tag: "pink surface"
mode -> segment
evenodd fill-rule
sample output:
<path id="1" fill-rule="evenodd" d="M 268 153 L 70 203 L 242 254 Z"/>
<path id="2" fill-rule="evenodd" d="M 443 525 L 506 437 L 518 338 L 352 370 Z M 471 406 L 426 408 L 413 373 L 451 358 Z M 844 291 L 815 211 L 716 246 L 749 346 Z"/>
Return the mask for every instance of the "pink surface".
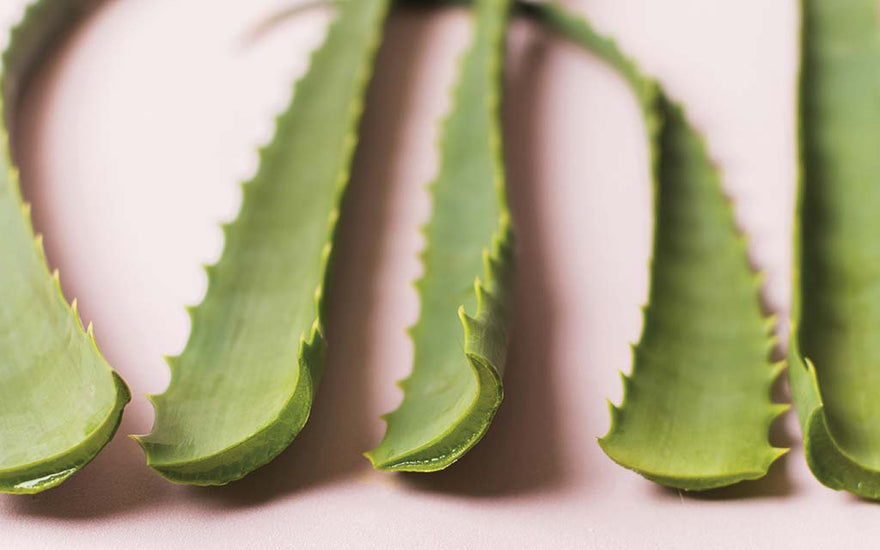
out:
<path id="1" fill-rule="evenodd" d="M 507 125 L 511 193 L 519 229 L 521 261 L 516 330 L 506 383 L 508 397 L 484 442 L 448 472 L 421 477 L 375 473 L 359 454 L 379 441 L 384 425 L 377 419 L 401 398 L 393 382 L 408 372 L 412 350 L 403 330 L 416 319 L 418 306 L 410 281 L 418 276 L 419 227 L 429 210 L 423 185 L 436 169 L 436 120 L 445 112 L 457 54 L 469 36 L 465 11 L 446 11 L 432 15 L 405 9 L 393 17 L 371 94 L 343 232 L 337 294 L 332 299 L 328 369 L 310 423 L 288 451 L 264 469 L 226 488 L 202 489 L 171 486 L 146 467 L 139 447 L 124 434 L 149 432 L 153 411 L 140 394 L 162 392 L 169 376 L 161 357 L 181 350 L 189 328 L 183 305 L 199 302 L 206 283 L 200 264 L 216 260 L 223 246 L 218 223 L 234 216 L 240 200 L 237 182 L 255 169 L 255 147 L 271 137 L 273 115 L 287 103 L 291 78 L 303 72 L 309 49 L 320 42 L 328 13 L 315 10 L 254 39 L 252 29 L 290 3 L 283 0 L 113 0 L 84 24 L 41 75 L 21 113 L 18 148 L 27 195 L 69 299 L 77 296 L 85 319 L 94 321 L 99 344 L 136 393 L 116 438 L 90 466 L 59 489 L 31 497 L 0 497 L 0 548 L 266 548 L 270 547 L 481 548 L 869 548 L 880 535 L 877 506 L 822 488 L 805 469 L 794 414 L 787 415 L 774 441 L 796 447 L 764 480 L 697 498 L 661 488 L 609 462 L 594 441 L 609 425 L 605 398 L 620 399 L 619 369 L 630 368 L 629 343 L 638 337 L 646 288 L 651 225 L 646 153 L 640 117 L 621 79 L 578 50 L 516 25 L 508 74 Z M 687 105 L 722 168 L 742 226 L 750 233 L 752 258 L 767 274 L 767 299 L 786 325 L 794 171 L 794 89 L 797 25 L 796 1 L 586 0 L 571 4 L 613 35 Z M 10 21 L 23 0 L 2 0 L 0 20 Z"/>

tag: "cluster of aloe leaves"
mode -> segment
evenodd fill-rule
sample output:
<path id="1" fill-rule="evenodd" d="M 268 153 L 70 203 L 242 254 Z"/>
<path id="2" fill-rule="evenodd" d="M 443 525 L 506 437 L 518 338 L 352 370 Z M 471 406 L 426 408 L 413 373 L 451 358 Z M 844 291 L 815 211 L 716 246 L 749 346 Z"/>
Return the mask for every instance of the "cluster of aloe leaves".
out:
<path id="1" fill-rule="evenodd" d="M 417 284 L 422 314 L 411 331 L 415 352 L 412 375 L 400 383 L 405 395 L 399 409 L 387 415 L 386 437 L 366 455 L 376 469 L 428 472 L 444 469 L 460 458 L 485 435 L 502 400 L 514 270 L 513 228 L 506 195 L 500 119 L 501 77 L 510 14 L 527 16 L 598 56 L 626 78 L 644 115 L 652 170 L 655 224 L 649 300 L 621 406 L 611 405 L 611 429 L 598 443 L 614 461 L 658 483 L 687 490 L 705 490 L 763 476 L 785 450 L 768 444 L 768 427 L 787 406 L 770 402 L 770 388 L 783 366 L 769 362 L 773 322 L 762 314 L 759 277 L 750 267 L 746 246 L 702 138 L 660 86 L 586 22 L 551 3 L 473 0 L 473 39 L 462 61 L 450 115 L 443 128 L 439 174 L 430 187 L 433 211 L 425 230 L 424 275 Z M 167 392 L 150 398 L 157 410 L 154 430 L 138 439 L 152 468 L 172 482 L 217 486 L 240 478 L 273 459 L 292 442 L 307 421 L 323 371 L 325 306 L 337 227 L 374 58 L 392 0 L 349 0 L 336 3 L 337 15 L 285 113 L 278 118 L 275 138 L 261 153 L 258 175 L 243 186 L 244 202 L 237 220 L 223 228 L 227 242 L 220 262 L 207 268 L 210 283 L 203 303 L 191 310 L 192 332 L 183 354 L 168 360 L 173 376 Z M 874 0 L 843 0 L 840 5 L 804 0 L 803 65 L 800 97 L 802 169 L 799 198 L 790 379 L 811 469 L 823 484 L 880 499 L 880 407 L 870 397 L 880 381 L 872 365 L 880 349 L 874 340 L 880 328 L 880 249 L 870 237 L 880 193 L 868 181 L 880 168 L 873 149 L 880 127 L 877 98 L 880 45 Z M 0 290 L 0 492 L 34 493 L 60 484 L 88 463 L 114 435 L 130 392 L 97 351 L 91 328 L 82 328 L 75 304 L 63 298 L 57 273 L 51 274 L 21 195 L 5 128 L 11 128 L 17 101 L 36 65 L 92 0 L 35 0 L 12 33 L 0 76 L 2 131 L 0 135 Z"/>

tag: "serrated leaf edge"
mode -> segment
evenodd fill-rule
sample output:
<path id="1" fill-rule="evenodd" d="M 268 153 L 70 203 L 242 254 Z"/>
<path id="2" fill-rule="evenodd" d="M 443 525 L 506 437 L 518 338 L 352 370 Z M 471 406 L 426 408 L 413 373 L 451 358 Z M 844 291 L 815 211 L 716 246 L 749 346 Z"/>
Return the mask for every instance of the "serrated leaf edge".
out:
<path id="1" fill-rule="evenodd" d="M 73 316 L 77 327 L 112 378 L 116 392 L 116 400 L 103 421 L 71 449 L 31 463 L 0 470 L 0 492 L 15 494 L 35 494 L 60 485 L 94 459 L 115 434 L 121 421 L 123 409 L 131 397 L 129 389 L 123 380 L 111 367 L 98 348 L 92 324 L 84 328 L 80 317 L 76 298 L 68 302 L 61 287 L 59 270 L 49 271 L 42 235 L 34 233 L 30 204 L 24 200 L 21 192 L 19 171 L 12 159 L 7 122 L 11 116 L 5 107 L 5 97 L 9 78 L 20 78 L 25 75 L 9 75 L 10 61 L 23 37 L 29 33 L 28 29 L 39 24 L 41 17 L 59 1 L 42 0 L 28 4 L 18 22 L 14 24 L 8 34 L 9 38 L 0 66 L 0 151 L 7 163 L 7 184 L 12 188 L 13 198 L 19 202 L 23 222 L 28 228 L 38 259 L 55 290 L 55 295 L 68 313 Z M 62 5 L 63 10 L 71 10 L 75 13 L 58 24 L 68 25 L 79 19 L 77 12 L 86 11 L 93 2 L 83 0 Z M 90 446 L 94 449 L 78 457 L 73 456 L 78 451 Z M 52 39 L 56 33 L 49 32 Z M 21 70 L 30 70 L 29 66 Z"/>
<path id="2" fill-rule="evenodd" d="M 659 150 L 656 145 L 664 122 L 661 106 L 678 111 L 683 121 L 688 119 L 683 106 L 668 99 L 658 82 L 643 75 L 635 62 L 623 54 L 613 39 L 603 37 L 584 18 L 567 14 L 565 9 L 552 2 L 539 4 L 519 3 L 521 11 L 554 29 L 574 42 L 584 46 L 620 72 L 628 82 L 642 110 L 646 124 L 653 193 L 656 197 L 659 184 Z M 611 425 L 607 434 L 597 440 L 612 460 L 658 483 L 687 490 L 702 490 L 729 485 L 738 481 L 763 477 L 773 462 L 789 450 L 770 446 L 767 454 L 766 467 L 761 471 L 725 472 L 713 477 L 703 475 L 691 477 L 676 476 L 636 468 L 614 457 L 605 444 L 610 436 L 616 433 L 620 411 L 626 406 L 630 378 L 636 375 L 636 354 L 640 351 L 639 344 L 631 344 L 633 355 L 633 369 L 630 375 L 621 374 L 623 385 L 623 396 L 619 406 L 608 401 Z M 771 424 L 789 409 L 789 405 L 773 403 L 770 397 L 772 386 L 784 368 L 784 362 L 772 363 L 769 358 L 777 339 L 774 333 L 775 317 L 764 315 L 767 352 L 768 379 L 766 392 L 768 406 L 766 428 L 768 433 Z M 748 258 L 748 238 L 737 228 L 732 201 L 727 197 L 724 220 L 738 233 L 737 245 L 753 275 L 753 284 L 757 294 L 761 290 L 764 274 L 752 268 Z M 708 150 L 702 133 L 693 132 L 702 151 Z M 643 322 L 650 308 L 650 303 L 642 307 Z M 656 233 L 656 218 L 652 232 Z M 653 267 L 653 257 L 648 262 Z"/>
<path id="3" fill-rule="evenodd" d="M 482 439 L 488 430 L 504 397 L 502 376 L 506 352 L 499 360 L 490 358 L 474 336 L 486 328 L 492 312 L 501 312 L 507 326 L 500 327 L 504 334 L 505 346 L 509 329 L 510 307 L 503 295 L 511 296 L 514 258 L 514 242 L 512 222 L 507 204 L 503 157 L 503 143 L 500 123 L 501 93 L 500 84 L 489 88 L 487 103 L 490 114 L 495 122 L 490 129 L 489 142 L 495 176 L 494 186 L 498 197 L 499 215 L 499 228 L 493 236 L 490 248 L 483 251 L 485 284 L 478 275 L 473 283 L 477 301 L 477 308 L 474 317 L 469 316 L 461 305 L 457 311 L 463 330 L 465 344 L 463 352 L 477 382 L 477 392 L 469 408 L 442 434 L 420 446 L 403 452 L 387 460 L 378 460 L 375 453 L 382 445 L 364 453 L 375 469 L 392 471 L 433 472 L 444 469 L 457 461 Z M 506 24 L 499 26 L 498 33 L 491 40 L 495 45 L 487 70 L 492 79 L 500 83 L 503 59 L 503 45 L 506 34 Z M 453 117 L 463 82 L 458 81 L 452 92 L 452 108 L 442 124 L 444 128 Z M 481 418 L 480 427 L 462 438 L 459 433 L 459 428 L 471 418 Z M 425 274 L 414 283 L 422 304 L 423 282 L 427 278 Z M 387 424 L 393 421 L 399 409 L 379 417 Z M 409 377 L 396 382 L 406 394 Z M 436 146 L 437 150 L 442 150 L 445 137 L 444 130 Z M 449 451 L 437 454 L 431 451 L 436 447 L 447 447 Z M 433 196 L 437 179 L 428 184 L 429 193 Z M 413 330 L 418 322 L 406 330 L 414 345 Z M 419 229 L 426 238 L 430 221 Z M 427 246 L 418 256 L 424 266 Z M 460 75 L 467 53 L 458 60 Z M 456 441 L 452 446 L 443 445 L 450 437 Z"/>
<path id="4" fill-rule="evenodd" d="M 351 163 L 359 140 L 358 127 L 364 108 L 367 85 L 372 75 L 372 63 L 382 39 L 382 31 L 374 34 L 367 49 L 370 53 L 360 68 L 355 86 L 361 91 L 348 107 L 349 133 L 345 139 L 343 156 L 345 160 L 335 182 L 335 206 L 328 215 L 328 238 L 322 250 L 320 283 L 315 290 L 316 316 L 309 331 L 301 335 L 298 354 L 299 376 L 289 398 L 275 416 L 246 439 L 210 455 L 194 459 L 159 463 L 149 457 L 149 435 L 132 435 L 145 452 L 148 465 L 169 481 L 181 484 L 204 485 L 223 485 L 239 479 L 269 462 L 290 445 L 308 420 L 316 389 L 322 375 L 326 344 L 323 321 L 326 314 L 325 290 L 330 273 L 335 240 L 337 236 L 341 205 L 351 173 Z M 298 90 L 311 76 L 309 71 L 295 83 L 291 103 L 275 119 L 276 137 L 285 117 L 296 107 Z M 274 138 L 259 150 L 259 164 L 264 165 L 272 155 L 283 154 L 280 142 Z M 176 362 L 179 356 L 170 356 L 165 358 L 171 373 L 168 389 L 175 383 Z M 240 212 L 234 221 L 220 225 L 227 243 L 230 229 L 241 222 Z M 146 396 L 157 412 L 166 393 Z M 252 180 L 240 183 L 243 195 L 242 212 L 247 202 Z M 257 456 L 255 460 L 249 451 L 261 442 L 270 442 L 268 450 L 253 449 Z M 216 264 L 204 266 L 210 288 L 213 282 L 212 274 Z M 312 66 L 323 48 L 324 44 L 311 53 L 308 67 Z M 340 22 L 340 18 L 336 17 L 325 32 L 328 38 Z M 196 306 L 186 307 L 191 323 Z M 290 416 L 302 406 L 306 414 Z M 201 471 L 205 465 L 218 476 Z M 232 456 L 239 456 L 230 463 L 228 459 Z M 338 2 L 343 8 L 346 2 Z"/>

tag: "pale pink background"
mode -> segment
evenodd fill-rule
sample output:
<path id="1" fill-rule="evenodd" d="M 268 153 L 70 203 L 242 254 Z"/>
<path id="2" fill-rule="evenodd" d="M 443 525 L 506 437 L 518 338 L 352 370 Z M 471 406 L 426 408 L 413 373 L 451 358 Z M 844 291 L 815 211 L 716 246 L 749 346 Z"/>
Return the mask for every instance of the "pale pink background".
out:
<path id="1" fill-rule="evenodd" d="M 773 437 L 796 448 L 764 480 L 697 498 L 661 488 L 609 462 L 594 441 L 609 425 L 605 398 L 620 399 L 619 369 L 630 368 L 629 343 L 639 336 L 650 243 L 650 202 L 642 122 L 627 89 L 613 72 L 576 49 L 516 24 L 509 70 L 507 118 L 511 194 L 519 227 L 521 260 L 516 330 L 507 379 L 507 399 L 488 436 L 466 459 L 447 472 L 423 477 L 374 473 L 360 454 L 382 437 L 380 414 L 393 408 L 401 397 L 393 382 L 408 372 L 412 350 L 403 330 L 416 319 L 418 306 L 410 281 L 418 276 L 419 227 L 429 210 L 423 185 L 436 169 L 437 119 L 446 111 L 456 58 L 469 37 L 466 11 L 401 11 L 392 18 L 369 102 L 342 233 L 337 294 L 332 299 L 328 370 L 309 424 L 292 447 L 268 467 L 227 488 L 197 489 L 167 484 L 145 466 L 141 450 L 124 434 L 149 432 L 153 412 L 141 394 L 161 392 L 169 377 L 161 356 L 181 350 L 189 328 L 183 305 L 198 303 L 206 285 L 200 265 L 217 259 L 223 245 L 219 222 L 233 218 L 240 200 L 237 181 L 254 172 L 257 146 L 271 137 L 273 115 L 287 103 L 292 79 L 303 72 L 309 50 L 320 42 L 329 12 L 313 10 L 257 36 L 261 23 L 293 0 L 112 0 L 85 23 L 42 73 L 22 109 L 18 149 L 28 199 L 69 298 L 78 297 L 84 317 L 95 322 L 99 344 L 136 394 L 115 440 L 90 466 L 64 486 L 34 497 L 0 497 L 0 548 L 264 548 L 268 547 L 483 548 L 868 548 L 880 535 L 877 506 L 822 488 L 806 470 L 792 413 Z M 796 1 L 584 0 L 570 6 L 589 15 L 685 102 L 725 175 L 726 190 L 737 200 L 739 222 L 750 234 L 753 260 L 767 275 L 766 300 L 786 324 L 794 170 L 793 104 L 798 20 Z M 1 0 L 0 19 L 11 22 L 24 0 Z"/>

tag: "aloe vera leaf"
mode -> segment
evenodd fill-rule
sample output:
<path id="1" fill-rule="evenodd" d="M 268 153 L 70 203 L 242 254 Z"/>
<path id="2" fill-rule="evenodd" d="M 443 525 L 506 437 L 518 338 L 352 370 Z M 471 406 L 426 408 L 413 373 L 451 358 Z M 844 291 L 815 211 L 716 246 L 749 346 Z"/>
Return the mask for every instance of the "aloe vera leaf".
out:
<path id="1" fill-rule="evenodd" d="M 91 461 L 113 436 L 120 422 L 123 408 L 130 398 L 127 387 L 102 357 L 96 345 L 91 326 L 83 330 L 75 302 L 68 304 L 61 291 L 58 273 L 49 273 L 40 237 L 34 237 L 29 207 L 23 203 L 16 169 L 10 153 L 8 128 L 14 119 L 16 104 L 28 79 L 53 42 L 78 16 L 87 2 L 46 0 L 32 3 L 19 23 L 12 31 L 2 62 L 0 111 L 4 122 L 0 134 L 0 253 L 4 264 L 0 272 L 0 308 L 0 492 L 19 494 L 36 493 L 59 485 Z"/>
<path id="2" fill-rule="evenodd" d="M 550 4 L 522 5 L 526 12 L 615 66 L 631 84 L 645 115 L 653 166 L 655 223 L 649 302 L 644 311 L 644 327 L 640 343 L 633 348 L 634 363 L 631 376 L 623 376 L 624 398 L 620 407 L 610 405 L 612 421 L 608 434 L 599 440 L 602 448 L 615 462 L 663 485 L 688 490 L 706 490 L 764 476 L 772 463 L 787 450 L 771 447 L 767 440 L 769 425 L 787 407 L 770 402 L 770 389 L 782 366 L 769 363 L 771 322 L 763 317 L 759 295 L 760 279 L 750 268 L 745 239 L 737 233 L 732 209 L 722 190 L 719 172 L 709 159 L 703 140 L 687 121 L 681 107 L 669 100 L 658 84 L 642 75 L 634 63 L 625 58 L 611 41 L 598 35 L 587 23 Z"/>
<path id="3" fill-rule="evenodd" d="M 512 292 L 513 238 L 504 182 L 500 120 L 500 80 L 510 2 L 506 0 L 477 0 L 474 4 L 474 30 L 472 43 L 462 62 L 451 114 L 444 124 L 439 174 L 431 187 L 434 213 L 425 229 L 427 244 L 423 253 L 424 275 L 417 284 L 421 302 L 421 316 L 410 332 L 416 349 L 412 375 L 400 383 L 405 396 L 398 410 L 386 415 L 387 431 L 379 446 L 365 454 L 376 469 L 427 472 L 447 468 L 475 445 L 486 432 L 503 398 L 502 376 L 506 357 Z"/>
<path id="4" fill-rule="evenodd" d="M 835 3 L 803 0 L 802 59 L 799 107 L 801 169 L 796 224 L 792 339 L 789 353 L 792 396 L 803 430 L 806 460 L 818 480 L 831 488 L 846 490 L 866 498 L 880 499 L 880 369 L 880 241 L 876 216 L 880 206 L 880 187 L 870 179 L 880 176 L 880 159 L 876 150 L 880 140 L 880 37 L 875 0 L 842 0 Z"/>
<path id="5" fill-rule="evenodd" d="M 359 0 L 342 3 L 323 44 L 314 54 L 308 74 L 297 84 L 291 108 L 278 119 L 276 138 L 262 151 L 258 175 L 243 187 L 243 204 L 238 218 L 224 229 L 227 244 L 219 263 L 208 268 L 209 284 L 204 301 L 191 311 L 192 331 L 183 354 L 169 360 L 173 377 L 166 393 L 151 398 L 157 411 L 153 433 L 140 438 L 149 465 L 172 482 L 201 485 L 219 485 L 233 481 L 266 464 L 290 444 L 306 422 L 322 371 L 326 345 L 324 333 L 325 285 L 342 195 L 347 184 L 364 98 L 390 0 Z"/>

